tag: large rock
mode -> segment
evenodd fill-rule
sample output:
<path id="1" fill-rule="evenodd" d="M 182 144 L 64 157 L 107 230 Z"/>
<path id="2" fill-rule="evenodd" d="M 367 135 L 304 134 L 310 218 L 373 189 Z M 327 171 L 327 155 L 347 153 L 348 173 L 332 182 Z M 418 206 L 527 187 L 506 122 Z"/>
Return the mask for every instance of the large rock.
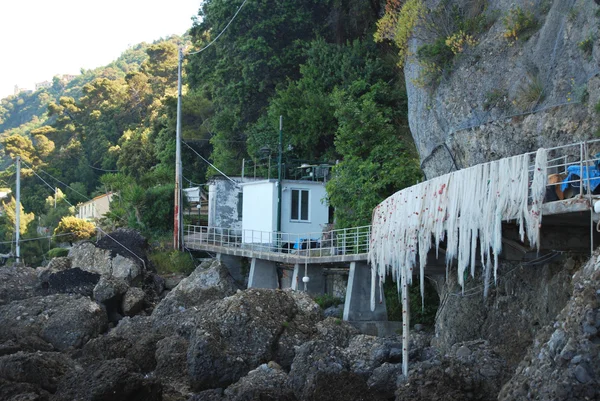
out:
<path id="1" fill-rule="evenodd" d="M 52 352 L 42 352 L 28 353 L 18 352 L 18 353 L 6 356 L 0 357 L 0 380 L 16 383 L 28 383 L 51 393 L 55 392 L 57 388 L 57 384 L 64 375 L 75 368 L 75 364 L 66 356 L 60 353 Z"/>
<path id="2" fill-rule="evenodd" d="M 153 312 L 153 316 L 157 318 L 174 313 L 183 309 L 188 309 L 199 306 L 206 302 L 223 298 L 235 293 L 237 288 L 233 279 L 225 267 L 217 260 L 205 262 L 196 268 L 193 273 L 186 278 L 180 281 L 178 285 L 172 290 L 167 295 L 156 307 Z"/>
<path id="3" fill-rule="evenodd" d="M 285 401 L 296 401 L 296 398 L 292 390 L 286 385 L 287 375 L 283 369 L 277 363 L 269 362 L 271 363 L 261 365 L 247 374 L 236 383 L 231 385 L 224 391 L 225 399 L 232 401 L 276 400 Z"/>
<path id="4" fill-rule="evenodd" d="M 298 346 L 309 337 L 298 328 L 306 324 L 305 331 L 310 332 L 316 321 L 312 321 L 300 310 L 307 309 L 306 298 L 298 298 L 287 291 L 256 289 L 250 289 L 227 298 L 210 304 L 210 308 L 206 307 L 191 338 L 187 356 L 188 360 L 188 373 L 192 386 L 197 390 L 226 386 L 235 382 L 248 372 L 261 364 L 271 360 L 280 362 L 280 355 L 289 360 L 294 346 Z M 285 343 L 279 340 L 286 334 Z"/>
<path id="5" fill-rule="evenodd" d="M 492 351 L 489 343 L 482 340 L 455 344 L 443 357 L 436 353 L 433 358 L 423 361 L 411 363 L 407 380 L 403 375 L 398 376 L 396 395 L 396 400 L 434 401 L 495 400 L 502 385 L 510 375 L 510 371 L 505 361 Z M 518 400 L 523 398 L 514 398 Z"/>
<path id="6" fill-rule="evenodd" d="M 40 266 L 36 268 L 36 273 L 41 283 L 42 282 L 47 282 L 48 276 L 51 274 L 56 273 L 60 271 L 66 270 L 71 268 L 71 260 L 67 257 L 56 257 L 51 259 L 46 266 Z"/>
<path id="7" fill-rule="evenodd" d="M 431 87 L 423 87 L 420 77 L 424 69 L 414 57 L 420 45 L 434 42 L 431 26 L 414 35 L 409 46 L 409 56 L 404 70 L 407 90 L 409 124 L 427 179 L 443 174 L 455 169 L 535 150 L 539 147 L 551 147 L 592 138 L 599 125 L 594 108 L 600 97 L 599 55 L 597 43 L 589 33 L 596 31 L 598 5 L 593 1 L 576 2 L 559 0 L 539 2 L 515 2 L 511 0 L 500 0 L 488 3 L 486 10 L 493 23 L 489 29 L 475 36 L 476 46 L 465 46 L 465 50 L 437 83 Z M 531 38 L 513 43 L 503 37 L 507 29 L 503 21 L 515 4 L 527 11 L 532 10 L 540 24 Z M 542 83 L 543 95 L 529 107 L 518 107 L 519 100 L 536 79 Z M 473 10 L 464 0 L 451 0 L 440 14 L 444 20 L 439 26 L 447 27 L 452 18 L 448 12 L 461 4 L 465 10 Z M 578 44 L 592 37 L 594 50 L 587 55 Z M 428 0 L 424 3 L 430 7 L 440 5 L 439 0 Z"/>
<path id="8" fill-rule="evenodd" d="M 71 260 L 72 267 L 78 267 L 86 271 L 99 274 L 106 277 L 112 277 L 123 280 L 130 284 L 140 283 L 143 279 L 145 268 L 141 260 L 137 259 L 134 255 L 126 256 L 116 253 L 109 249 L 103 249 L 90 242 L 81 242 L 73 246 L 69 252 L 68 256 Z"/>
<path id="9" fill-rule="evenodd" d="M 522 268 L 517 263 L 501 262 L 498 274 L 497 285 L 490 288 L 490 292 L 487 300 L 483 300 L 483 285 L 480 278 L 467 281 L 465 292 L 468 296 L 463 296 L 456 279 L 456 273 L 452 273 L 446 283 L 442 276 L 437 287 L 441 289 L 440 298 L 444 300 L 437 314 L 435 325 L 436 336 L 432 342 L 444 352 L 450 349 L 455 343 L 476 340 L 482 338 L 489 341 L 494 350 L 515 367 L 521 361 L 537 332 L 541 327 L 554 321 L 555 317 L 568 301 L 571 291 L 571 277 L 576 262 L 569 260 Z M 509 337 L 505 333 L 513 333 Z"/>
<path id="10" fill-rule="evenodd" d="M 111 303 L 120 303 L 122 297 L 129 289 L 128 285 L 123 280 L 113 277 L 101 277 L 93 291 L 93 296 L 96 302 L 106 304 Z"/>
<path id="11" fill-rule="evenodd" d="M 140 288 L 134 287 L 130 287 L 124 295 L 122 300 L 121 307 L 122 311 L 125 316 L 133 316 L 140 312 L 144 308 L 146 293 Z"/>
<path id="12" fill-rule="evenodd" d="M 58 294 L 42 297 L 36 297 L 18 301 L 0 307 L 0 342 L 31 336 L 37 336 L 51 344 L 58 350 L 64 350 L 70 347 L 80 347 L 92 338 L 97 336 L 107 328 L 107 316 L 103 309 L 97 304 L 86 297 Z"/>
<path id="13" fill-rule="evenodd" d="M 162 337 L 153 329 L 151 319 L 147 317 L 139 316 L 132 318 L 125 318 L 120 321 L 118 325 L 107 334 L 103 335 L 91 340 L 83 347 L 79 356 L 83 359 L 91 362 L 117 358 L 122 358 L 127 359 L 136 365 L 138 370 L 145 373 L 150 372 L 156 367 L 156 362 L 155 355 L 157 343 Z"/>
<path id="14" fill-rule="evenodd" d="M 15 300 L 25 299 L 35 295 L 35 291 L 37 284 L 37 276 L 35 270 L 28 267 L 17 265 L 9 266 L 0 267 L 0 305 L 3 305 Z"/>
<path id="15" fill-rule="evenodd" d="M 573 295 L 555 321 L 540 330 L 528 352 L 516 370 L 515 374 L 503 388 L 498 398 L 500 400 L 526 399 L 553 400 L 585 400 L 600 399 L 600 346 L 600 259 L 598 249 L 583 270 L 576 274 L 573 281 Z"/>
<path id="16" fill-rule="evenodd" d="M 70 401 L 75 400 L 84 401 L 109 400 L 114 401 L 162 401 L 162 387 L 156 379 L 147 377 L 139 372 L 133 363 L 125 359 L 113 359 L 91 365 L 83 370 L 79 370 L 67 375 L 59 384 L 53 400 L 58 401 Z"/>

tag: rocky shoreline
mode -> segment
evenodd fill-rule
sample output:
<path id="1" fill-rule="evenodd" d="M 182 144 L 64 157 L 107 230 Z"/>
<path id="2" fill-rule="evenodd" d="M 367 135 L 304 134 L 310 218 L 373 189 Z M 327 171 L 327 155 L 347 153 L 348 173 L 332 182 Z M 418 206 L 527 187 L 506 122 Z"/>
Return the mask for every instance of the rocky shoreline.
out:
<path id="1" fill-rule="evenodd" d="M 408 379 L 401 374 L 402 336 L 381 338 L 360 334 L 352 325 L 333 317 L 325 318 L 319 306 L 305 293 L 288 290 L 239 289 L 225 267 L 215 260 L 202 263 L 194 272 L 169 291 L 147 262 L 145 240 L 133 231 L 116 232 L 113 237 L 130 245 L 134 253 L 120 252 L 114 242 L 82 243 L 74 247 L 67 258 L 55 258 L 43 269 L 18 266 L 0 268 L 0 400 L 409 400 L 590 400 L 600 398 L 598 348 L 600 344 L 600 267 L 596 264 L 597 254 L 573 278 L 573 294 L 555 320 L 541 328 L 516 370 L 498 339 L 468 338 L 455 331 L 451 346 L 439 332 L 415 331 L 411 336 L 410 371 Z M 446 328 L 452 321 L 446 316 L 442 319 Z M 515 333 L 506 332 L 508 345 Z"/>

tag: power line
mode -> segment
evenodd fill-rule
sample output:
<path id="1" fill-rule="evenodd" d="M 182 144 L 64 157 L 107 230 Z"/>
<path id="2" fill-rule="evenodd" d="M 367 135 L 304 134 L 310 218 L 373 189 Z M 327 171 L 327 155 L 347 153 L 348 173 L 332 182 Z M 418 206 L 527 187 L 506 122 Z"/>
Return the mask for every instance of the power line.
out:
<path id="1" fill-rule="evenodd" d="M 232 179 L 220 170 L 210 162 L 202 156 L 188 144 L 184 141 L 182 139 L 182 143 L 184 144 L 190 149 L 199 157 L 205 162 L 215 169 L 216 170 L 235 185 L 237 188 L 238 184 L 238 183 Z"/>
<path id="2" fill-rule="evenodd" d="M 219 38 L 227 29 L 237 16 L 240 11 L 245 4 L 247 0 L 244 0 L 231 19 L 222 31 L 209 43 L 204 47 L 197 51 L 186 54 L 189 55 L 187 56 L 197 54 L 202 52 L 208 48 L 219 39 Z"/>
<path id="3" fill-rule="evenodd" d="M 53 187 L 48 183 L 40 176 L 36 173 L 34 169 L 29 166 L 24 162 L 21 162 L 31 169 L 34 175 L 35 175 L 45 184 L 55 193 L 56 189 L 57 188 Z M 63 196 L 63 200 L 67 203 L 72 207 L 76 207 L 70 203 L 65 196 L 64 198 Z"/>

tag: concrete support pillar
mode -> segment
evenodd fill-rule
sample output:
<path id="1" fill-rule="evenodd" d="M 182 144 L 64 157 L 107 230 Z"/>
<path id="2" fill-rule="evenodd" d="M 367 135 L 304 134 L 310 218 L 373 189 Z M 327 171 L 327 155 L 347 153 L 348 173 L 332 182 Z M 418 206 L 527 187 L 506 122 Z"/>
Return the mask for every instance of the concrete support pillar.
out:
<path id="1" fill-rule="evenodd" d="M 387 311 L 384 296 L 382 304 L 379 302 L 380 296 L 379 285 L 376 285 L 376 306 L 374 311 L 371 311 L 370 306 L 371 276 L 371 269 L 365 262 L 351 262 L 350 267 L 348 285 L 346 292 L 343 319 L 347 321 L 387 321 Z"/>
<path id="2" fill-rule="evenodd" d="M 217 260 L 219 260 L 223 266 L 227 268 L 232 277 L 240 287 L 244 288 L 248 280 L 247 273 L 247 269 L 244 275 L 243 268 L 243 259 L 242 257 L 223 254 L 218 253 L 217 256 Z"/>
<path id="3" fill-rule="evenodd" d="M 248 288 L 268 288 L 275 289 L 279 287 L 276 264 L 275 262 L 254 258 L 252 258 L 248 282 Z"/>
<path id="4" fill-rule="evenodd" d="M 307 292 L 310 294 L 320 295 L 325 293 L 326 287 L 326 280 L 323 274 L 323 265 L 308 264 L 308 276 L 310 281 L 307 284 Z M 302 264 L 294 264 L 294 271 L 292 277 L 292 289 L 302 291 L 304 291 L 304 285 L 303 278 L 305 274 L 306 265 Z"/>

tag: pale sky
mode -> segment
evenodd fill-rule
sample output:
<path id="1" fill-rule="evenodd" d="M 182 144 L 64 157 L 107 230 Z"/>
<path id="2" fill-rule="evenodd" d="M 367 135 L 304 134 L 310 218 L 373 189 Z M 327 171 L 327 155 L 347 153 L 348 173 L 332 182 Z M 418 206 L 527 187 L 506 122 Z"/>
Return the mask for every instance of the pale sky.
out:
<path id="1" fill-rule="evenodd" d="M 50 81 L 54 75 L 69 74 L 79 74 L 81 68 L 92 69 L 103 66 L 114 60 L 130 46 L 144 41 L 149 42 L 175 34 L 181 35 L 192 26 L 192 17 L 196 15 L 202 0 L 0 0 L 0 99 L 13 94 L 14 85 L 33 90 L 35 82 Z"/>

